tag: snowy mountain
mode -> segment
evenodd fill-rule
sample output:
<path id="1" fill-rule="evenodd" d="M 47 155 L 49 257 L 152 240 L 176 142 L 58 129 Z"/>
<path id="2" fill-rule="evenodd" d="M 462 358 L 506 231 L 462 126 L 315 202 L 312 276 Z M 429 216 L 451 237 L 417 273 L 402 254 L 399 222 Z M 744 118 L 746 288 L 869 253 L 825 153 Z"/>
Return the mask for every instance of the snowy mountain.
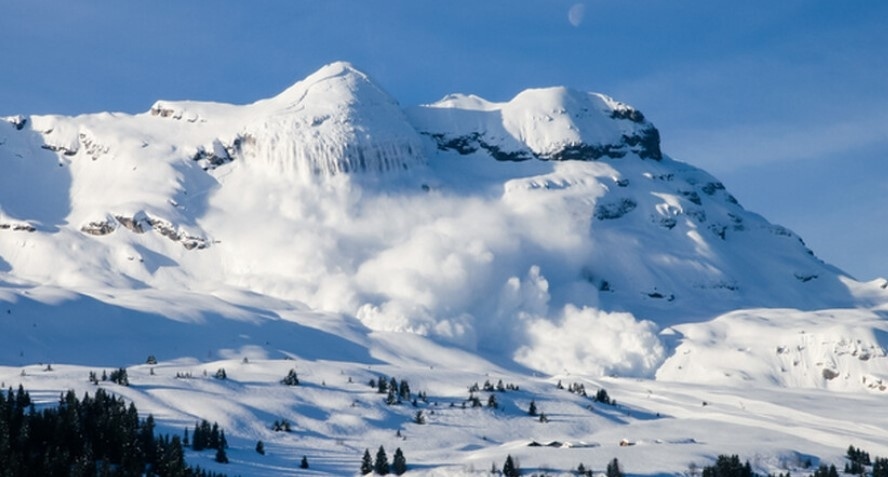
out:
<path id="1" fill-rule="evenodd" d="M 299 416 L 303 435 L 278 441 L 278 450 L 297 448 L 334 457 L 327 471 L 340 474 L 359 458 L 334 445 L 350 436 L 361 449 L 412 414 L 365 403 L 342 380 L 342 374 L 362 383 L 377 373 L 407 377 L 447 402 L 490 373 L 522 382 L 516 408 L 538 398 L 566 416 L 582 415 L 583 400 L 558 401 L 548 389 L 559 378 L 616 386 L 628 397 L 631 415 L 660 413 L 647 403 L 643 386 L 668 394 L 673 417 L 694 417 L 690 393 L 734 393 L 752 384 L 762 389 L 757 405 L 764 407 L 771 393 L 816 393 L 845 391 L 874 406 L 888 379 L 888 281 L 861 283 L 821 260 L 792 232 L 744 209 L 716 178 L 661 151 L 658 130 L 636 109 L 606 96 L 561 87 L 526 90 L 503 104 L 457 93 L 432 104 L 403 108 L 370 78 L 347 63 L 333 63 L 272 98 L 245 105 L 159 100 L 144 114 L 103 113 L 79 116 L 14 116 L 0 124 L 0 361 L 0 377 L 8 384 L 25 380 L 38 389 L 90 388 L 73 378 L 90 366 L 135 365 L 156 354 L 168 375 L 225 366 L 243 381 L 235 385 L 166 379 L 167 393 L 144 366 L 134 368 L 136 389 L 119 392 L 161 415 L 172 428 L 196 417 L 223 420 L 241 446 L 260 437 L 275 442 L 259 416 L 287 413 Z M 478 460 L 480 468 L 531 430 L 512 427 L 519 413 L 507 412 L 491 421 L 491 440 L 470 430 L 470 418 L 436 417 L 450 436 L 415 448 L 432 467 Z M 555 424 L 552 439 L 577 439 L 600 430 L 623 411 L 604 410 L 584 425 Z M 277 376 L 294 364 L 314 375 L 310 396 L 276 390 Z M 829 455 L 849 442 L 813 436 L 804 452 Z M 765 428 L 778 423 L 760 415 L 752 425 L 723 409 L 716 421 Z M 26 376 L 30 365 L 54 362 L 58 378 Z M 261 465 L 245 457 L 236 474 L 262 474 Z M 678 461 L 666 459 L 645 471 L 678 471 Z M 884 449 L 888 441 L 862 430 L 856 436 Z M 649 428 L 652 424 L 630 419 L 620 426 Z M 241 403 L 232 408 L 219 399 L 234 395 Z M 253 402 L 247 395 L 257 390 L 270 396 Z M 336 415 L 351 402 L 361 409 Z"/>

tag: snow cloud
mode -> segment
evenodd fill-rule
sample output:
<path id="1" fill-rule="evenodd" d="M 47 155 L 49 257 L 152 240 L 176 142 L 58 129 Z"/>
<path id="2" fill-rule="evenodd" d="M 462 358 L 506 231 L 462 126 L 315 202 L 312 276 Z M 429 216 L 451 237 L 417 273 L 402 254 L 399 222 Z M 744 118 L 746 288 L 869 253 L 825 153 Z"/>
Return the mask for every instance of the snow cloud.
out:
<path id="1" fill-rule="evenodd" d="M 551 374 L 572 373 L 650 377 L 665 359 L 666 351 L 657 335 L 657 326 L 648 320 L 638 321 L 629 313 L 610 313 L 591 308 L 578 308 L 568 304 L 556 321 L 541 317 L 529 319 L 526 328 L 528 344 L 518 350 L 515 357 L 518 362 Z"/>
<path id="2" fill-rule="evenodd" d="M 592 308 L 598 303 L 598 290 L 584 278 L 583 264 L 596 245 L 589 233 L 588 204 L 576 211 L 577 196 L 598 195 L 597 182 L 577 184 L 560 192 L 523 186 L 518 179 L 501 193 L 452 194 L 445 191 L 395 190 L 381 193 L 356 184 L 332 184 L 295 189 L 286 180 L 278 183 L 265 177 L 262 195 L 247 193 L 256 179 L 246 168 L 231 176 L 212 201 L 224 213 L 206 223 L 238 254 L 227 256 L 220 274 L 257 292 L 306 303 L 310 308 L 354 315 L 370 329 L 416 333 L 469 349 L 482 349 L 507 355 L 515 353 L 522 364 L 547 372 L 575 371 L 637 375 L 648 375 L 664 355 L 652 323 L 635 321 L 631 315 L 599 313 Z M 234 227 L 225 220 L 232 215 L 244 218 Z"/>

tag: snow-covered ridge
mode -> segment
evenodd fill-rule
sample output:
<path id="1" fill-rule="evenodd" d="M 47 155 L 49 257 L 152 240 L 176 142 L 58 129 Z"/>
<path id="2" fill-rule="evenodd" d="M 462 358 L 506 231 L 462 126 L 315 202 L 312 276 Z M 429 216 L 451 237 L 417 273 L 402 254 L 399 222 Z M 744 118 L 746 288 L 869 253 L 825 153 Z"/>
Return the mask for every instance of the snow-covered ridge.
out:
<path id="1" fill-rule="evenodd" d="M 435 103 L 410 109 L 410 115 L 419 131 L 435 140 L 439 149 L 470 153 L 482 148 L 498 160 L 518 161 L 536 158 L 547 160 L 596 160 L 602 158 L 620 158 L 632 153 L 643 159 L 662 159 L 659 143 L 659 133 L 653 125 L 646 121 L 642 113 L 631 107 L 599 93 L 583 93 L 563 87 L 525 90 L 506 103 L 493 103 L 472 95 L 451 95 Z"/>
<path id="2" fill-rule="evenodd" d="M 366 75 L 343 61 L 326 66 L 274 97 L 242 107 L 211 103 L 158 101 L 149 111 L 152 116 L 184 122 L 183 127 L 206 125 L 217 128 L 221 125 L 228 130 L 225 138 L 217 138 L 211 147 L 199 149 L 212 159 L 219 158 L 224 163 L 235 154 L 255 167 L 265 168 L 269 174 L 282 175 L 309 184 L 335 175 L 362 172 L 380 173 L 409 170 L 424 164 L 419 137 L 406 120 L 397 102 Z M 220 145 L 227 153 L 220 154 Z"/>
<path id="3" fill-rule="evenodd" d="M 259 117 L 245 128 L 245 135 L 251 139 L 242 151 L 246 160 L 264 163 L 277 173 L 294 174 L 304 179 L 360 172 L 382 173 L 407 170 L 420 166 L 425 163 L 419 137 L 407 121 L 398 103 L 367 76 L 346 63 L 339 62 L 326 66 L 273 98 L 255 103 L 251 107 Z"/>

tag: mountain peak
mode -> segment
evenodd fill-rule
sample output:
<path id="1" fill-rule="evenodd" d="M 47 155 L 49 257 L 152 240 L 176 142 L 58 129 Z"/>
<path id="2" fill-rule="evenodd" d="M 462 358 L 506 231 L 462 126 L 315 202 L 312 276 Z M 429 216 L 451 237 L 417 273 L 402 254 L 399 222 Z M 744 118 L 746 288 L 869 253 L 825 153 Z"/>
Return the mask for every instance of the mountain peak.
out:
<path id="1" fill-rule="evenodd" d="M 313 182 L 319 177 L 327 177 L 345 173 L 403 171 L 424 163 L 419 136 L 407 120 L 396 100 L 363 73 L 346 62 L 335 62 L 321 68 L 273 98 L 255 103 L 252 107 L 257 111 L 256 117 L 243 133 L 251 138 L 249 147 L 244 148 L 244 156 L 251 161 L 269 166 L 274 174 L 294 175 L 307 182 Z"/>
<path id="2" fill-rule="evenodd" d="M 367 79 L 366 74 L 356 68 L 352 63 L 345 61 L 336 61 L 323 66 L 306 78 L 309 81 L 313 79 L 327 77 L 349 75 L 357 75 Z"/>
<path id="3" fill-rule="evenodd" d="M 324 95 L 326 100 L 338 103 L 350 104 L 356 102 L 373 104 L 378 103 L 398 104 L 391 96 L 381 88 L 366 74 L 357 69 L 350 63 L 343 61 L 339 61 L 323 66 L 304 79 L 297 82 L 269 101 L 276 103 L 285 103 L 285 106 L 293 106 L 304 100 L 308 95 Z"/>
<path id="4" fill-rule="evenodd" d="M 604 158 L 621 158 L 631 153 L 643 159 L 661 160 L 659 132 L 641 113 L 632 107 L 599 93 L 585 93 L 562 86 L 524 90 L 508 102 L 494 103 L 473 95 L 450 95 L 436 103 L 412 109 L 410 113 L 420 131 L 436 140 L 440 149 L 451 149 L 468 154 L 483 149 L 497 160 L 518 161 L 531 159 L 554 160 L 596 160 Z"/>

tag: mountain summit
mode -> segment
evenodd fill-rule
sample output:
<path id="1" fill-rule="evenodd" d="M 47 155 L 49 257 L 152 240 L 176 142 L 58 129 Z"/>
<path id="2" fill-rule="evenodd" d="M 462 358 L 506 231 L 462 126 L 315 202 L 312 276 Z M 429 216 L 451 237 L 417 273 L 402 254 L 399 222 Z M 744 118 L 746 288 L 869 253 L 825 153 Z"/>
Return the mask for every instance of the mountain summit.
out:
<path id="1" fill-rule="evenodd" d="M 475 96 L 451 95 L 436 103 L 412 109 L 414 121 L 421 131 L 435 139 L 440 149 L 467 152 L 483 149 L 496 159 L 518 161 L 533 158 L 548 160 L 595 160 L 603 158 L 620 158 L 631 152 L 641 158 L 661 159 L 658 132 L 639 111 L 602 94 L 582 93 L 562 87 L 525 90 L 507 103 L 491 103 Z"/>
<path id="2" fill-rule="evenodd" d="M 159 316 L 181 323 L 284 320 L 317 325 L 316 314 L 335 324 L 346 318 L 376 332 L 409 332 L 469 350 L 479 350 L 547 372 L 565 371 L 696 379 L 678 370 L 693 368 L 709 334 L 735 326 L 736 310 L 792 309 L 803 315 L 827 309 L 867 310 L 851 321 L 859 324 L 887 302 L 882 283 L 858 283 L 834 266 L 821 262 L 794 233 L 744 209 L 716 177 L 661 152 L 657 128 L 638 110 L 606 96 L 559 87 L 525 90 L 506 103 L 493 103 L 473 95 L 451 95 L 433 104 L 404 108 L 363 73 L 344 62 L 326 66 L 274 97 L 246 105 L 160 100 L 145 113 L 13 117 L 0 124 L 0 295 L 11 315 L 35 317 L 64 302 L 67 310 L 102 310 L 103 316 Z M 26 356 L 37 361 L 60 353 L 71 359 L 84 349 L 55 349 L 47 336 L 66 328 L 47 317 L 39 332 L 23 326 L 2 339 L 35 343 Z M 846 327 L 826 341 L 859 340 L 872 356 L 884 356 L 874 324 Z M 858 374 L 875 373 L 883 361 L 872 359 L 847 370 Z M 0 358 L 23 359 L 16 346 L 0 346 Z M 754 354 L 754 366 L 775 367 L 773 355 Z M 699 350 L 675 365 L 677 345 Z M 844 361 L 811 360 L 838 373 Z M 794 329 L 773 334 L 790 344 L 798 340 Z M 280 352 L 257 338 L 241 344 Z M 783 381 L 808 385 L 836 385 L 799 378 Z"/>

